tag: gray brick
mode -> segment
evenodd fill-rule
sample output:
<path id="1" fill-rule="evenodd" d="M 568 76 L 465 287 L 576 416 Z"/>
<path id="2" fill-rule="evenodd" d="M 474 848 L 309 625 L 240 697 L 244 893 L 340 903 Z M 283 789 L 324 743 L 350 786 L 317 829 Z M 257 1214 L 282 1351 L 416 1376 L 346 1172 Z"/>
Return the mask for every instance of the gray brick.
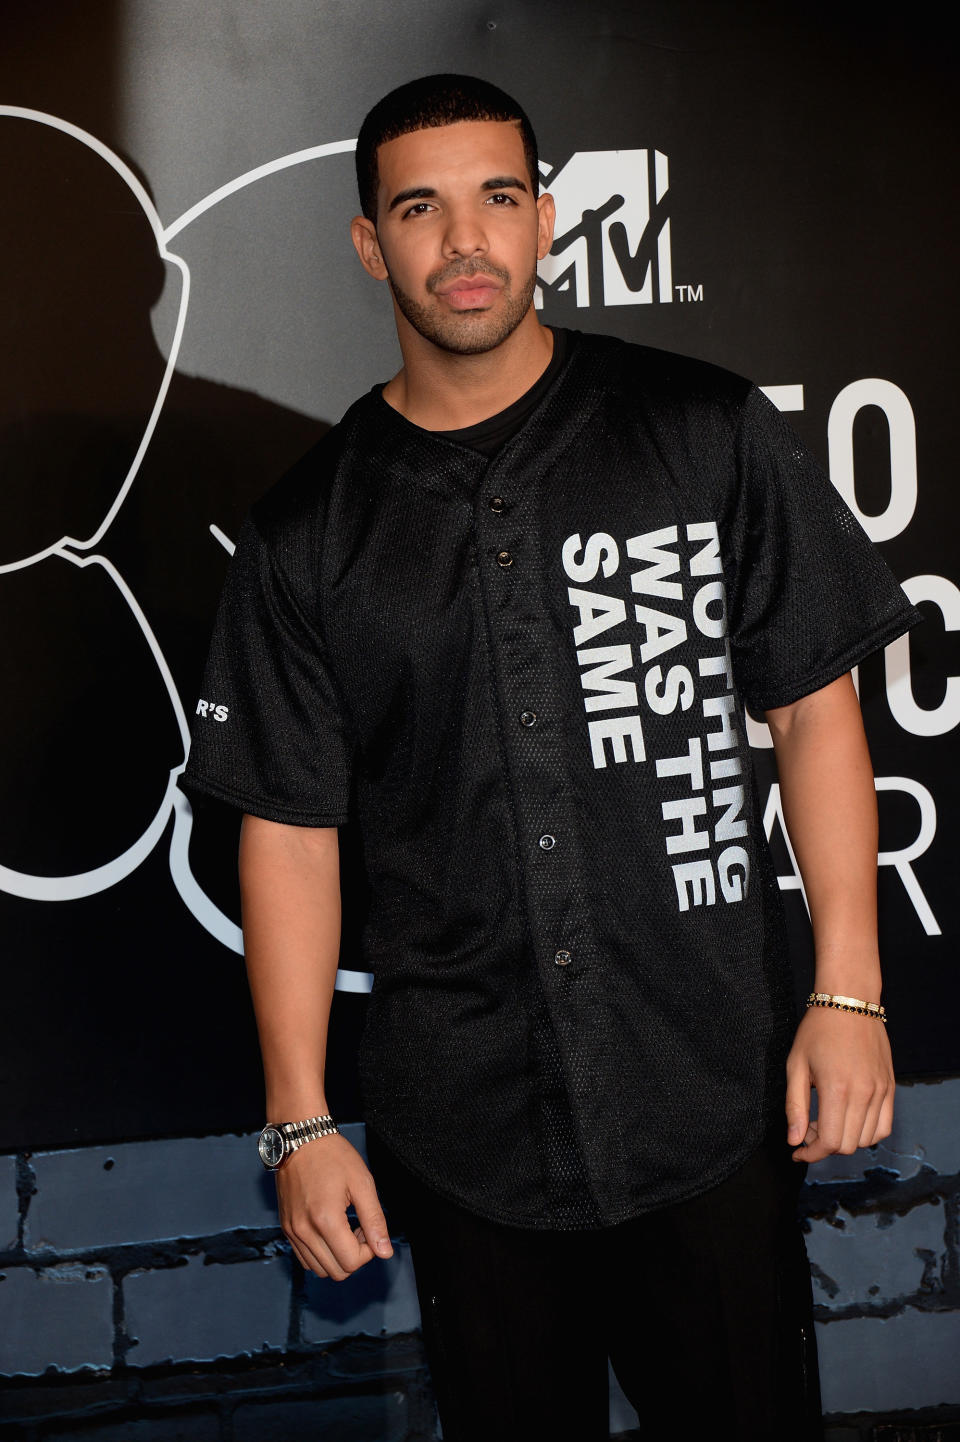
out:
<path id="1" fill-rule="evenodd" d="M 144 1366 L 166 1361 L 201 1361 L 257 1352 L 265 1348 L 285 1348 L 288 1333 L 290 1286 L 290 1263 L 286 1257 L 229 1264 L 205 1265 L 200 1257 L 191 1257 L 186 1265 L 131 1274 L 123 1281 L 127 1335 L 136 1342 L 126 1357 L 131 1366 Z"/>
<path id="2" fill-rule="evenodd" d="M 366 1161 L 367 1156 L 365 1138 L 365 1126 L 361 1123 L 346 1124 L 340 1129 L 347 1138 L 361 1153 Z"/>
<path id="3" fill-rule="evenodd" d="M 960 1312 L 923 1313 L 910 1309 L 889 1319 L 860 1319 L 818 1324 L 818 1342 L 824 1407 L 827 1412 L 851 1413 L 863 1411 L 873 1413 L 957 1404 L 960 1400 Z"/>
<path id="4" fill-rule="evenodd" d="M 904 1181 L 917 1174 L 925 1164 L 942 1175 L 953 1175 L 960 1171 L 960 1137 L 955 1119 L 960 1112 L 960 1079 L 953 1078 L 942 1081 L 897 1086 L 894 1126 L 891 1136 L 874 1148 L 862 1149 L 849 1156 L 834 1156 L 812 1166 L 808 1173 L 808 1182 L 813 1184 L 861 1178 L 867 1170 L 880 1167 L 896 1172 Z"/>
<path id="5" fill-rule="evenodd" d="M 0 1250 L 12 1250 L 16 1245 L 17 1241 L 19 1217 L 16 1184 L 16 1159 L 11 1156 L 0 1157 Z"/>
<path id="6" fill-rule="evenodd" d="M 951 1078 L 943 1081 L 902 1085 L 897 1090 L 895 1106 L 895 1127 L 892 1140 L 899 1142 L 899 1151 L 905 1155 L 920 1151 L 922 1161 L 942 1175 L 952 1175 L 960 1172 L 960 1134 L 957 1127 L 957 1117 L 960 1112 L 960 1078 Z"/>
<path id="7" fill-rule="evenodd" d="M 53 1249 L 60 1252 L 114 1244 L 210 1235 L 237 1228 L 260 1228 L 278 1225 L 274 1178 L 264 1172 L 256 1156 L 256 1136 L 250 1135 L 151 1141 L 40 1153 L 33 1160 L 39 1191 L 32 1200 L 27 1222 L 27 1246 L 32 1250 Z M 363 1146 L 363 1127 L 352 1123 L 343 1130 L 353 1144 Z"/>
<path id="8" fill-rule="evenodd" d="M 946 1218 L 943 1204 L 925 1203 L 917 1205 L 904 1215 L 868 1214 L 853 1216 L 841 1209 L 831 1221 L 813 1219 L 806 1243 L 810 1261 L 823 1272 L 823 1277 L 814 1276 L 814 1301 L 837 1310 L 853 1305 L 869 1306 L 911 1297 L 920 1287 L 927 1259 L 918 1255 L 918 1250 L 934 1254 L 937 1278 L 941 1277 L 946 1254 L 945 1229 Z"/>
<path id="9" fill-rule="evenodd" d="M 610 1400 L 609 1409 L 609 1430 L 612 1436 L 635 1429 L 639 1426 L 639 1419 L 635 1410 L 623 1392 L 614 1374 L 612 1367 L 608 1367 Z"/>
<path id="10" fill-rule="evenodd" d="M 0 1275 L 0 1374 L 40 1374 L 50 1366 L 68 1372 L 85 1366 L 109 1367 L 113 1357 L 113 1288 L 105 1268 L 77 1266 L 48 1267 L 38 1274 L 30 1267 L 6 1268 Z"/>
<path id="11" fill-rule="evenodd" d="M 221 1421 L 217 1413 L 211 1411 L 200 1414 L 191 1413 L 172 1416 L 122 1421 L 100 1421 L 83 1427 L 73 1423 L 61 1431 L 43 1431 L 44 1442 L 220 1442 L 222 1434 Z"/>
<path id="12" fill-rule="evenodd" d="M 240 1136 L 145 1142 L 38 1154 L 34 1160 L 38 1189 L 27 1216 L 27 1245 L 32 1251 L 51 1247 L 59 1252 L 122 1243 L 212 1234 L 237 1227 L 266 1227 L 276 1223 L 274 1183 L 259 1165 L 251 1139 Z"/>
<path id="13" fill-rule="evenodd" d="M 408 1436 L 408 1406 L 406 1396 L 397 1390 L 381 1394 L 304 1400 L 298 1402 L 243 1404 L 233 1414 L 233 1442 L 315 1442 L 327 1438 L 342 1442 L 405 1442 Z"/>
<path id="14" fill-rule="evenodd" d="M 371 1261 L 342 1283 L 308 1274 L 306 1280 L 306 1298 L 303 1317 L 303 1339 L 309 1343 L 325 1342 L 340 1337 L 364 1333 L 376 1336 L 414 1330 L 420 1326 L 420 1315 L 409 1246 L 395 1242 L 393 1259 Z"/>

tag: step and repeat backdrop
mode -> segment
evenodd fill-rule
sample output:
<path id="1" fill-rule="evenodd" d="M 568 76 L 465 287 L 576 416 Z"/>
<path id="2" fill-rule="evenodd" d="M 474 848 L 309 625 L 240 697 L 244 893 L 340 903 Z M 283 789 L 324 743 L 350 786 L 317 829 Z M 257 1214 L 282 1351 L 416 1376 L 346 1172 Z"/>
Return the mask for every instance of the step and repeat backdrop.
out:
<path id="1" fill-rule="evenodd" d="M 858 679 L 875 764 L 881 821 L 880 894 L 890 1027 L 902 1075 L 960 1071 L 956 858 L 960 657 L 952 347 L 954 113 L 935 36 L 918 9 L 894 22 L 881 6 L 514 0 L 507 6 L 398 0 L 355 7 L 258 0 L 8 7 L 0 23 L 1 298 L 0 366 L 2 769 L 0 912 L 3 940 L 0 1149 L 252 1129 L 262 1121 L 261 1077 L 242 961 L 235 868 L 237 817 L 208 805 L 194 811 L 178 787 L 216 598 L 244 510 L 369 387 L 399 365 L 386 293 L 361 272 L 350 245 L 354 137 L 368 106 L 394 85 L 431 70 L 468 70 L 512 91 L 531 114 L 559 221 L 536 300 L 544 320 L 703 357 L 757 380 L 817 454 L 925 617 L 925 625 L 862 664 Z M 356 952 L 365 903 L 356 839 L 344 828 L 345 928 L 332 1031 L 331 1100 L 340 1117 L 358 1115 L 352 1059 L 369 985 Z M 805 904 L 783 825 L 768 733 L 759 716 L 749 726 L 803 990 L 811 961 Z"/>

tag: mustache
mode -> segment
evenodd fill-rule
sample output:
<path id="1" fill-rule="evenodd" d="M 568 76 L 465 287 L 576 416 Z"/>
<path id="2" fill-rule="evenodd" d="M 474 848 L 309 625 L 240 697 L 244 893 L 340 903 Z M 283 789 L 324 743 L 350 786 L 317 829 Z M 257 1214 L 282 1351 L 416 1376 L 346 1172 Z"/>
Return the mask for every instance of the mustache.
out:
<path id="1" fill-rule="evenodd" d="M 434 292 L 437 288 L 454 280 L 469 278 L 478 275 L 488 276 L 500 281 L 505 286 L 510 286 L 510 273 L 502 268 L 481 260 L 472 259 L 453 263 L 439 268 L 427 277 L 426 288 L 429 292 Z"/>

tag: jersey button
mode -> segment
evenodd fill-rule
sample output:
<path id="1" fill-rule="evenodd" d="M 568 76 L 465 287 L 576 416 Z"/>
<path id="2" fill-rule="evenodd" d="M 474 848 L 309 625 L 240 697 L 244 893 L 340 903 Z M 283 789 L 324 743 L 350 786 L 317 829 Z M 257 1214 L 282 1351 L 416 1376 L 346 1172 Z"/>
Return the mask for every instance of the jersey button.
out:
<path id="1" fill-rule="evenodd" d="M 539 845 L 544 850 L 550 850 L 555 846 L 556 842 L 555 837 L 549 834 L 544 834 L 539 839 Z"/>
<path id="2" fill-rule="evenodd" d="M 497 562 L 500 566 L 506 568 L 513 564 L 513 557 L 509 551 L 504 550 L 497 553 L 496 558 Z"/>
<path id="3" fill-rule="evenodd" d="M 561 949 L 555 953 L 554 962 L 559 966 L 569 965 L 572 960 L 572 955 L 569 950 Z"/>
<path id="4" fill-rule="evenodd" d="M 519 717 L 520 723 L 525 727 L 533 727 L 536 723 L 538 718 L 535 712 L 528 710 L 524 710 Z"/>
<path id="5" fill-rule="evenodd" d="M 502 497 L 496 496 L 489 499 L 488 503 L 491 511 L 497 514 L 501 514 L 505 509 L 505 503 Z"/>

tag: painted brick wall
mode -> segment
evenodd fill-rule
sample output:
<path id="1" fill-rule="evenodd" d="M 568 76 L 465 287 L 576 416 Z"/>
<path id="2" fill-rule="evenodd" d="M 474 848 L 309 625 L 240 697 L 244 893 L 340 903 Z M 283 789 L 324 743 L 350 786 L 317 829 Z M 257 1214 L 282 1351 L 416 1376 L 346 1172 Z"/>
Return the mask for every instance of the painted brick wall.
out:
<path id="1" fill-rule="evenodd" d="M 408 1250 L 401 1241 L 393 1264 L 367 1267 L 342 1286 L 300 1274 L 276 1225 L 272 1179 L 258 1169 L 250 1136 L 123 1144 L 0 1158 L 0 1376 L 10 1380 L 0 1395 L 0 1437 L 47 1439 L 75 1434 L 81 1421 L 90 1439 L 211 1441 L 330 1435 L 362 1442 L 433 1438 L 436 1424 L 418 1334 L 419 1314 Z M 817 1308 L 825 1406 L 831 1414 L 875 1414 L 960 1405 L 960 1079 L 900 1087 L 895 1133 L 883 1146 L 812 1169 L 803 1199 Z M 636 1424 L 635 1414 L 612 1383 L 611 1431 L 622 1433 Z M 345 1130 L 362 1147 L 362 1127 Z"/>
<path id="2" fill-rule="evenodd" d="M 825 1408 L 834 1412 L 885 1412 L 960 1403 L 960 1079 L 899 1087 L 894 1133 L 880 1146 L 810 1168 L 803 1200 L 813 1277 Z"/>

